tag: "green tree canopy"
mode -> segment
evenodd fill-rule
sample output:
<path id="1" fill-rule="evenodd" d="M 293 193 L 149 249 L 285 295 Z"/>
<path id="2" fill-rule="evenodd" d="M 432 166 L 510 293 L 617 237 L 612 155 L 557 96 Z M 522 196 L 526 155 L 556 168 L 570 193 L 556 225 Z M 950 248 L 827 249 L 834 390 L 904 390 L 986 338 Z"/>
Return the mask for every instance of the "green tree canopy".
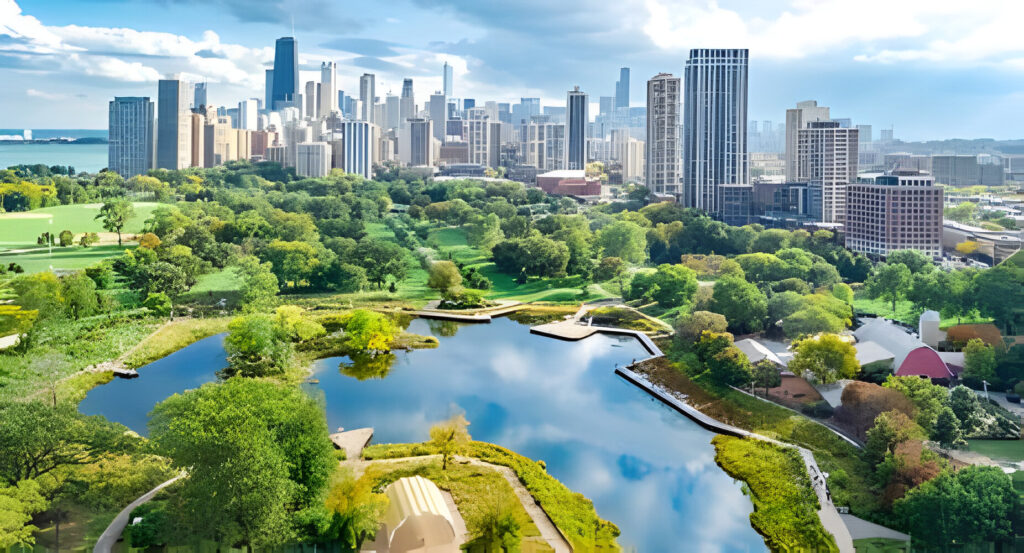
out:
<path id="1" fill-rule="evenodd" d="M 810 375 L 819 382 L 825 384 L 833 382 L 840 379 L 853 378 L 860 369 L 859 364 L 856 359 L 856 351 L 852 344 L 833 334 L 828 334 L 806 339 L 797 343 L 795 347 L 796 352 L 792 360 L 789 364 L 789 369 L 798 374 L 805 373 Z"/>
<path id="2" fill-rule="evenodd" d="M 713 297 L 711 303 L 710 310 L 725 316 L 729 324 L 729 329 L 738 334 L 743 334 L 760 331 L 764 325 L 764 321 L 767 315 L 767 300 L 764 294 L 755 285 L 734 277 L 725 277 L 715 283 Z"/>
<path id="3" fill-rule="evenodd" d="M 122 230 L 127 223 L 134 215 L 134 208 L 132 204 L 123 198 L 109 200 L 104 203 L 95 219 L 102 219 L 103 228 L 109 232 L 116 232 L 118 236 L 118 245 L 122 246 Z"/>

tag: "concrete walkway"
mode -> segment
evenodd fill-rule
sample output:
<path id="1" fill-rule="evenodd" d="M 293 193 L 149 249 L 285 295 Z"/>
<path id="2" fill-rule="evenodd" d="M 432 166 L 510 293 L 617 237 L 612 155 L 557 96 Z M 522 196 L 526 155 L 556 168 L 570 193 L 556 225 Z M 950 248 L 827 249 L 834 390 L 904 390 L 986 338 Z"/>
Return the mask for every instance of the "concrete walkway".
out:
<path id="1" fill-rule="evenodd" d="M 446 310 L 430 308 L 429 305 L 423 309 L 408 312 L 408 314 L 423 318 L 464 322 L 489 322 L 495 317 L 508 314 L 528 307 L 528 305 L 515 301 L 509 301 L 493 307 L 470 310 Z"/>
<path id="2" fill-rule="evenodd" d="M 580 324 L 572 320 L 566 320 L 534 326 L 530 328 L 530 333 L 571 341 L 577 341 L 599 333 L 631 336 L 637 339 L 650 354 L 655 357 L 664 355 L 654 342 L 644 333 L 640 331 L 611 327 L 591 326 Z"/>
<path id="3" fill-rule="evenodd" d="M 346 459 L 358 459 L 361 455 L 362 451 L 372 439 L 374 432 L 374 428 L 360 428 L 348 431 L 340 431 L 336 433 L 330 434 L 329 438 L 337 449 L 345 451 L 346 455 Z"/>
<path id="4" fill-rule="evenodd" d="M 674 396 L 650 382 L 644 377 L 627 368 L 617 368 L 616 373 L 709 430 L 720 434 L 762 440 L 779 446 L 798 450 L 803 459 L 814 490 L 818 497 L 820 506 L 818 516 L 823 526 L 834 538 L 839 548 L 840 553 L 855 553 L 851 536 L 828 495 L 825 480 L 812 452 L 806 449 L 736 427 L 719 421 L 701 412 L 681 399 Z"/>
<path id="5" fill-rule="evenodd" d="M 182 478 L 185 474 L 181 474 L 157 486 L 131 503 L 121 511 L 118 514 L 99 537 L 93 550 L 94 553 L 110 553 L 113 546 L 120 538 L 122 533 L 129 521 L 130 513 L 139 506 L 151 500 L 158 492 Z"/>

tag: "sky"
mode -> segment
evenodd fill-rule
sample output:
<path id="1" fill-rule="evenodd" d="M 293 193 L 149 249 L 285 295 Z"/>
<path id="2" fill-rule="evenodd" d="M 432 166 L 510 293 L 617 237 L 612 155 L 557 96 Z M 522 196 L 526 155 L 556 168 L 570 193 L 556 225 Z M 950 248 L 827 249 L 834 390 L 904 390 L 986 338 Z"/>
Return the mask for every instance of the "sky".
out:
<path id="1" fill-rule="evenodd" d="M 321 61 L 337 61 L 340 90 L 357 92 L 359 74 L 376 73 L 378 95 L 400 94 L 402 78 L 412 77 L 418 104 L 441 87 L 441 66 L 446 61 L 454 67 L 455 97 L 517 102 L 520 97 L 541 97 L 543 105 L 565 105 L 565 92 L 578 84 L 596 105 L 599 96 L 613 96 L 619 67 L 631 67 L 631 105 L 644 106 L 646 80 L 661 71 L 681 75 L 690 48 L 750 48 L 749 115 L 751 120 L 784 122 L 785 109 L 809 98 L 831 107 L 833 117 L 849 117 L 857 124 L 894 129 L 895 137 L 907 140 L 958 138 L 1024 139 L 1024 40 L 1020 39 L 1019 22 L 1024 20 L 1024 2 L 1017 0 L 497 0 L 0 0 L 0 128 L 106 128 L 108 102 L 115 96 L 149 96 L 156 100 L 157 80 L 174 72 L 209 82 L 209 103 L 232 106 L 245 97 L 263 97 L 264 69 L 272 65 L 274 39 L 295 34 L 300 50 L 301 81 L 318 79 Z"/>

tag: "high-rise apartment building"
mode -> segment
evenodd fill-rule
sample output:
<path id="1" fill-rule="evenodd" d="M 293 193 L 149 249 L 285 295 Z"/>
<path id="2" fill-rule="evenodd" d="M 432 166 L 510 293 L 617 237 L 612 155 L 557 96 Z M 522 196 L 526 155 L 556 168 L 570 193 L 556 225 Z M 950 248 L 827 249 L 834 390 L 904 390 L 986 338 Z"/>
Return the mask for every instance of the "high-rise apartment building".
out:
<path id="1" fill-rule="evenodd" d="M 626 67 L 622 67 L 620 70 L 620 79 L 616 82 L 615 95 L 615 107 L 628 108 L 630 103 L 630 68 Z"/>
<path id="2" fill-rule="evenodd" d="M 117 173 L 126 179 L 145 173 L 154 167 L 155 143 L 154 106 L 149 97 L 116 97 L 109 103 L 108 132 L 108 169 Z"/>
<path id="3" fill-rule="evenodd" d="M 266 109 L 276 110 L 292 105 L 297 105 L 299 92 L 299 77 L 297 41 L 292 37 L 283 37 L 276 40 L 275 57 L 273 72 L 273 90 L 270 96 L 270 102 Z"/>
<path id="4" fill-rule="evenodd" d="M 587 136 L 587 127 L 589 120 L 589 106 L 588 95 L 577 87 L 567 93 L 566 112 L 566 152 L 564 169 L 581 170 L 585 169 L 588 159 Z"/>
<path id="5" fill-rule="evenodd" d="M 396 129 L 400 129 L 401 125 L 401 98 L 390 93 L 385 96 L 384 109 L 384 118 L 381 127 L 386 130 Z"/>
<path id="6" fill-rule="evenodd" d="M 238 110 L 237 129 L 257 130 L 258 122 L 258 100 L 253 98 L 239 102 Z"/>
<path id="7" fill-rule="evenodd" d="M 371 123 L 376 123 L 375 118 L 375 106 L 376 102 L 375 81 L 375 74 L 364 73 L 360 78 L 360 92 L 361 112 L 358 119 Z"/>
<path id="8" fill-rule="evenodd" d="M 468 144 L 469 158 L 469 163 L 477 164 L 492 168 L 498 167 L 500 158 L 500 122 L 491 119 L 487 114 L 485 109 L 474 107 L 466 111 L 466 116 L 464 138 Z"/>
<path id="9" fill-rule="evenodd" d="M 797 159 L 797 181 L 820 185 L 822 193 L 822 212 L 821 221 L 828 223 L 843 223 L 846 215 L 846 189 L 849 184 L 856 181 L 858 169 L 858 129 L 844 128 L 836 121 L 814 121 L 798 132 Z"/>
<path id="10" fill-rule="evenodd" d="M 682 163 L 680 134 L 681 126 L 681 79 L 666 73 L 660 73 L 647 82 L 647 96 L 646 185 L 654 194 L 671 195 L 681 199 L 682 194 Z"/>
<path id="11" fill-rule="evenodd" d="M 432 131 L 434 138 L 443 143 L 445 140 L 445 135 L 448 118 L 448 104 L 444 95 L 441 91 L 436 91 L 430 98 L 429 118 L 433 122 Z"/>
<path id="12" fill-rule="evenodd" d="M 524 129 L 523 145 L 524 155 L 526 164 L 535 167 L 540 171 L 548 171 L 560 169 L 564 166 L 565 148 L 565 125 L 559 123 L 543 122 L 531 122 Z"/>
<path id="13" fill-rule="evenodd" d="M 443 66 L 443 93 L 446 98 L 450 98 L 454 95 L 453 84 L 453 68 L 446 61 Z"/>
<path id="14" fill-rule="evenodd" d="M 193 88 L 191 84 L 176 77 L 159 81 L 158 87 L 156 167 L 171 170 L 183 169 L 191 165 L 191 106 Z"/>
<path id="15" fill-rule="evenodd" d="M 192 109 L 198 109 L 207 105 L 208 105 L 208 100 L 207 96 L 208 88 L 208 83 L 204 82 L 200 82 L 194 84 L 193 100 Z"/>
<path id="16" fill-rule="evenodd" d="M 933 258 L 941 258 L 942 250 L 943 218 L 943 188 L 935 185 L 935 178 L 926 173 L 915 171 L 895 171 L 888 174 L 860 180 L 847 186 L 847 216 L 845 226 L 845 246 L 851 250 L 884 257 L 893 251 L 908 249 L 917 250 Z"/>
<path id="17" fill-rule="evenodd" d="M 321 76 L 318 107 L 318 117 L 323 118 L 328 116 L 333 112 L 338 110 L 337 77 L 336 64 L 331 61 L 326 61 L 321 63 Z"/>
<path id="18" fill-rule="evenodd" d="M 830 108 L 823 106 L 818 106 L 816 101 L 811 100 L 798 102 L 796 108 L 786 110 L 785 158 L 786 162 L 785 171 L 785 177 L 789 182 L 800 182 L 798 159 L 798 151 L 799 131 L 808 127 L 811 122 L 830 121 Z"/>
<path id="19" fill-rule="evenodd" d="M 402 121 L 402 131 L 398 136 L 399 152 L 399 160 L 409 166 L 433 166 L 433 121 L 420 118 L 411 118 Z"/>
<path id="20" fill-rule="evenodd" d="M 331 145 L 326 142 L 310 142 L 297 145 L 297 152 L 296 173 L 300 176 L 314 178 L 326 177 L 331 171 L 332 152 Z"/>
<path id="21" fill-rule="evenodd" d="M 379 132 L 377 127 L 371 123 L 364 121 L 353 121 L 347 120 L 341 122 L 340 127 L 342 138 L 340 151 L 336 151 L 334 156 L 335 162 L 334 166 L 341 169 L 347 173 L 357 174 L 367 179 L 372 178 L 372 168 L 375 157 L 376 144 Z"/>
<path id="22" fill-rule="evenodd" d="M 413 89 L 413 81 L 410 77 L 403 80 L 403 85 L 401 93 L 400 106 L 400 124 L 404 124 L 405 119 L 416 118 L 416 107 Z"/>
<path id="23" fill-rule="evenodd" d="M 683 108 L 684 112 L 683 129 L 683 201 L 686 206 L 699 208 L 711 213 L 716 213 L 716 187 L 721 184 L 743 184 L 749 182 L 746 136 L 747 131 L 748 49 L 691 49 L 685 68 Z"/>

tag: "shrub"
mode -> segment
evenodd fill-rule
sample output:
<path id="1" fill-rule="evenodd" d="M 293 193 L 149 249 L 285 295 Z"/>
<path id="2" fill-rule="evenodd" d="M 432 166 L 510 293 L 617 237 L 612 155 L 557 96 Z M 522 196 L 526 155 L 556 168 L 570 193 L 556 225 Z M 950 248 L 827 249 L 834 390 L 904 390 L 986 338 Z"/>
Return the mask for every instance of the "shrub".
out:
<path id="1" fill-rule="evenodd" d="M 817 418 L 826 419 L 830 417 L 834 414 L 834 408 L 826 401 L 820 401 L 808 404 L 804 404 L 801 408 L 801 412 L 806 415 Z"/>
<path id="2" fill-rule="evenodd" d="M 172 303 L 169 297 L 165 294 L 161 292 L 149 293 L 142 305 L 151 311 L 156 315 L 164 318 L 170 314 L 172 307 Z"/>

